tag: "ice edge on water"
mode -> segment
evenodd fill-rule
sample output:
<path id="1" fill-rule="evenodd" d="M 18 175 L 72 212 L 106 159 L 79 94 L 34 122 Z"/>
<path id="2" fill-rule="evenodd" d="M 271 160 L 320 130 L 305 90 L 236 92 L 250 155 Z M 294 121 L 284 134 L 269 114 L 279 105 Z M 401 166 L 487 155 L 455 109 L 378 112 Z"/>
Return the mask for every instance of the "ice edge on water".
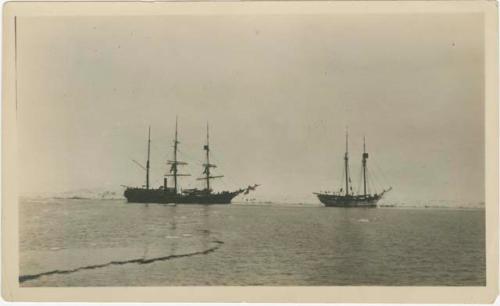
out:
<path id="1" fill-rule="evenodd" d="M 199 255 L 206 255 L 210 253 L 214 252 L 221 247 L 224 242 L 219 240 L 214 240 L 211 242 L 217 244 L 214 247 L 201 251 L 183 254 L 171 255 L 166 256 L 147 259 L 143 258 L 134 259 L 119 261 L 112 261 L 107 263 L 95 265 L 91 265 L 68 270 L 54 270 L 40 273 L 36 274 L 26 275 L 19 275 L 19 283 L 22 283 L 31 280 L 37 279 L 43 276 L 58 274 L 68 274 L 77 272 L 83 270 L 90 270 L 95 269 L 102 268 L 113 265 L 138 264 L 148 264 L 159 261 L 163 261 L 175 259 L 185 257 L 189 257 Z"/>

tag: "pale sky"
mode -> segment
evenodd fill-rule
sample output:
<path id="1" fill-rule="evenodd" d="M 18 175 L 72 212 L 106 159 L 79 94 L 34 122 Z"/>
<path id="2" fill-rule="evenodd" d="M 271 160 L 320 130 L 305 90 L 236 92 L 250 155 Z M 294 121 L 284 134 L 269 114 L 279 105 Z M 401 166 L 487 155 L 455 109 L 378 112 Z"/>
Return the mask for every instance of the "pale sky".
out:
<path id="1" fill-rule="evenodd" d="M 352 181 L 358 183 L 363 135 L 367 138 L 368 166 L 394 188 L 390 197 L 418 199 L 453 199 L 469 201 L 484 201 L 483 39 L 481 14 L 349 15 L 317 16 L 236 16 L 72 17 L 18 18 L 18 108 L 20 183 L 21 193 L 58 192 L 86 188 L 120 189 L 120 185 L 138 186 L 144 184 L 144 172 L 131 159 L 145 163 L 147 128 L 152 127 L 152 181 L 156 187 L 167 170 L 166 159 L 170 159 L 176 114 L 179 118 L 181 158 L 192 163 L 184 170 L 195 176 L 180 180 L 183 187 L 200 186 L 194 180 L 201 172 L 206 122 L 210 122 L 213 159 L 219 165 L 214 174 L 224 174 L 226 178 L 213 184 L 216 190 L 240 188 L 255 183 L 263 184 L 255 195 L 261 198 L 283 195 L 316 201 L 311 192 L 340 188 L 343 159 L 345 127 L 349 125 Z"/>

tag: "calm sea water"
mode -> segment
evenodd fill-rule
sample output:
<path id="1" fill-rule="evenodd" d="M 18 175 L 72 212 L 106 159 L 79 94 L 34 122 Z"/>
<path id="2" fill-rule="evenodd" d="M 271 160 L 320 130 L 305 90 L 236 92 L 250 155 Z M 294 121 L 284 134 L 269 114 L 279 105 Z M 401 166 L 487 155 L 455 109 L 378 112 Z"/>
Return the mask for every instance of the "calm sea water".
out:
<path id="1" fill-rule="evenodd" d="M 393 208 L 363 209 L 327 208 L 311 205 L 248 205 L 240 204 L 207 206 L 189 205 L 126 204 L 123 200 L 22 200 L 20 204 L 20 286 L 164 286 L 187 285 L 410 285 L 485 285 L 485 214 L 483 209 L 403 209 Z"/>

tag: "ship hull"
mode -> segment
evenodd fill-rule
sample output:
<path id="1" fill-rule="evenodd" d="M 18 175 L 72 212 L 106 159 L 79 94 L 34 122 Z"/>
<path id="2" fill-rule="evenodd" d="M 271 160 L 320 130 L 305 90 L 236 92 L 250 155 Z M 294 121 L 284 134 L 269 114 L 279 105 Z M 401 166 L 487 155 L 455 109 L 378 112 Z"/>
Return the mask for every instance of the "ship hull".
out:
<path id="1" fill-rule="evenodd" d="M 316 194 L 321 203 L 322 203 L 327 207 L 362 207 L 373 208 L 377 207 L 377 202 L 381 199 L 381 195 L 369 196 L 351 196 L 347 195 L 347 196 L 327 194 Z"/>
<path id="2" fill-rule="evenodd" d="M 213 193 L 180 194 L 172 192 L 165 191 L 161 189 L 127 188 L 125 191 L 124 195 L 128 203 L 155 203 L 166 204 L 170 203 L 183 204 L 201 204 L 205 205 L 216 204 L 230 204 L 232 199 L 241 193 L 241 191 Z"/>

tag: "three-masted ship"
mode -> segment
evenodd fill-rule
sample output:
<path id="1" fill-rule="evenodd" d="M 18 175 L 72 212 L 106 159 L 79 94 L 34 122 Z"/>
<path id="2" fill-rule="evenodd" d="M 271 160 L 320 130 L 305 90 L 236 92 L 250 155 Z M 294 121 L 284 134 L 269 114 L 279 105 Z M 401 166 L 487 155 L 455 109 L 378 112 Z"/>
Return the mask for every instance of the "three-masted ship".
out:
<path id="1" fill-rule="evenodd" d="M 179 173 L 179 166 L 187 165 L 186 162 L 178 160 L 178 147 L 180 143 L 178 139 L 178 127 L 176 118 L 175 135 L 173 146 L 173 160 L 169 160 L 166 164 L 170 165 L 170 172 L 164 176 L 163 186 L 156 189 L 150 188 L 149 176 L 150 168 L 150 143 L 151 145 L 150 128 L 148 134 L 147 159 L 145 170 L 146 170 L 146 183 L 145 187 L 127 187 L 124 193 L 124 195 L 128 202 L 135 203 L 165 203 L 188 204 L 230 204 L 233 198 L 243 193 L 247 194 L 259 185 L 250 186 L 233 191 L 228 191 L 214 192 L 211 187 L 211 180 L 224 177 L 221 175 L 213 175 L 211 169 L 216 168 L 216 165 L 210 162 L 209 128 L 207 123 L 207 128 L 206 143 L 203 147 L 205 154 L 206 161 L 203 165 L 203 176 L 196 180 L 205 180 L 205 188 L 201 189 L 180 189 L 178 181 L 178 177 L 191 176 L 188 174 Z M 172 177 L 174 182 L 173 188 L 168 186 L 168 177 Z"/>
<path id="2" fill-rule="evenodd" d="M 332 192 L 314 193 L 323 204 L 328 207 L 377 207 L 377 202 L 382 198 L 384 194 L 390 191 L 392 187 L 385 189 L 378 193 L 367 193 L 367 160 L 369 155 L 366 151 L 365 139 L 363 139 L 362 169 L 363 183 L 363 194 L 355 194 L 352 187 L 349 166 L 348 134 L 346 130 L 346 149 L 344 157 L 344 170 L 345 186 L 341 187 L 338 192 Z"/>

